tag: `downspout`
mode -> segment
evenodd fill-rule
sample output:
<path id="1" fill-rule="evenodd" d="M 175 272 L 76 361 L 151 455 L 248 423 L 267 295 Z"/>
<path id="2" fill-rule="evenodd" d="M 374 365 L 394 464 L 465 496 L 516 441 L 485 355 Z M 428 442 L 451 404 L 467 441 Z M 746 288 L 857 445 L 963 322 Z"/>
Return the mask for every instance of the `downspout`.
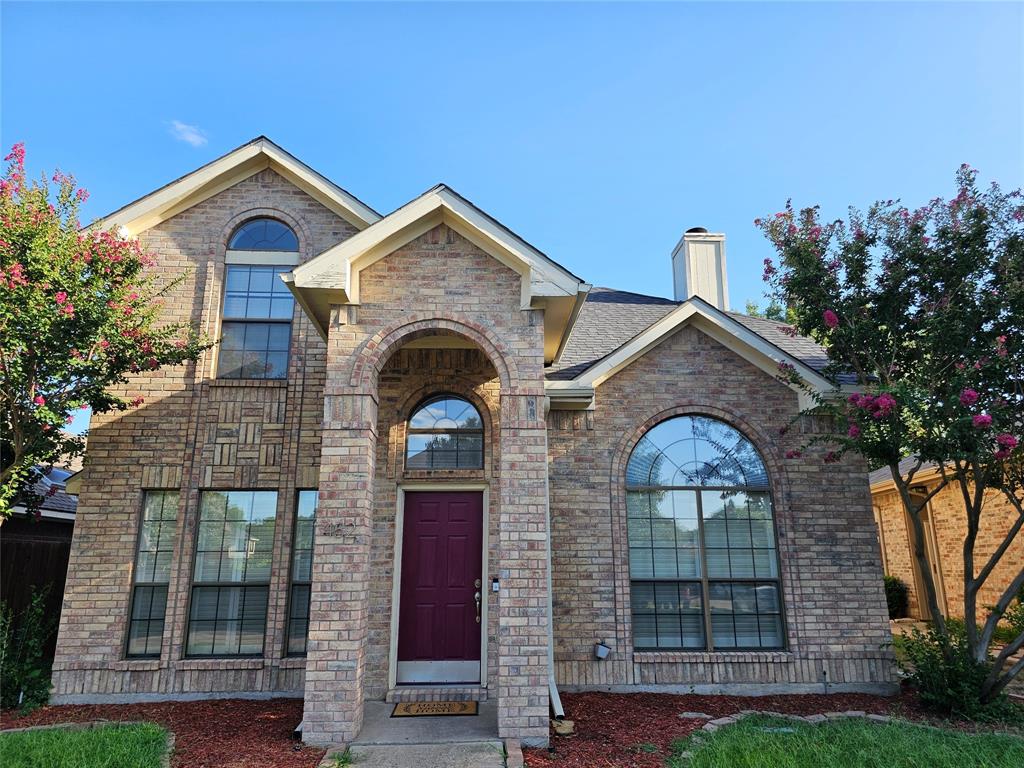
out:
<path id="1" fill-rule="evenodd" d="M 546 546 L 547 572 L 547 584 L 548 640 L 547 654 L 548 658 L 548 683 L 550 707 L 555 719 L 560 720 L 564 718 L 564 712 L 557 687 L 554 669 L 553 606 L 552 569 L 552 549 L 551 545 L 552 529 L 552 523 L 550 505 L 550 455 L 548 451 L 548 437 L 547 418 L 550 408 L 550 397 L 544 397 L 545 437 L 545 459 L 548 464 L 545 476 L 545 507 L 547 527 Z"/>

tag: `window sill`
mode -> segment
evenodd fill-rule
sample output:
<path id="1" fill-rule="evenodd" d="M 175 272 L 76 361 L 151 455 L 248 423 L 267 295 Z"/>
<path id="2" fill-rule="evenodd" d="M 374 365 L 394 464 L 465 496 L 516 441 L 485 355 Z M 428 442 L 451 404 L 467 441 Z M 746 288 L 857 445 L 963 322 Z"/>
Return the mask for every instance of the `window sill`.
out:
<path id="1" fill-rule="evenodd" d="M 123 659 L 111 665 L 112 669 L 120 671 L 156 671 L 162 668 L 162 663 L 160 658 L 138 658 L 136 659 Z"/>
<path id="2" fill-rule="evenodd" d="M 252 658 L 213 657 L 198 659 L 182 659 L 175 663 L 176 670 L 220 670 L 229 669 L 240 670 L 263 669 L 267 662 L 262 658 Z"/>
<path id="3" fill-rule="evenodd" d="M 792 652 L 780 650 L 762 651 L 723 651 L 634 651 L 633 658 L 633 663 L 710 663 L 722 661 L 762 663 L 794 661 L 795 657 Z"/>
<path id="4" fill-rule="evenodd" d="M 283 388 L 288 386 L 288 379 L 240 379 L 212 378 L 206 380 L 207 385 L 215 387 L 272 388 Z"/>

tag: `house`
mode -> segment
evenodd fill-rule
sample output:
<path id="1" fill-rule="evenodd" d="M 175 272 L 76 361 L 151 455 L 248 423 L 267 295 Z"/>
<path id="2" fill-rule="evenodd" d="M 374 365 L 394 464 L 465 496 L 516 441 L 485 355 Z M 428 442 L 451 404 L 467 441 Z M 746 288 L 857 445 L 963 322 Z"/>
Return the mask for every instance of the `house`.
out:
<path id="1" fill-rule="evenodd" d="M 195 365 L 138 376 L 124 394 L 146 398 L 141 409 L 93 417 L 54 673 L 55 703 L 242 696 L 304 696 L 303 736 L 310 743 L 346 743 L 360 732 L 365 700 L 482 699 L 496 700 L 499 736 L 544 745 L 559 689 L 763 692 L 840 690 L 891 691 L 896 679 L 864 463 L 852 458 L 826 465 L 815 447 L 801 461 L 784 458 L 822 427 L 809 417 L 784 430 L 806 403 L 803 389 L 778 380 L 779 364 L 791 365 L 809 386 L 826 391 L 823 353 L 810 340 L 788 337 L 780 324 L 728 311 L 724 236 L 693 228 L 682 237 L 671 258 L 675 300 L 594 287 L 445 185 L 436 186 L 384 217 L 262 136 L 104 218 L 160 255 L 157 269 L 169 276 L 191 270 L 165 305 L 168 319 L 192 321 L 221 342 Z"/>
<path id="2" fill-rule="evenodd" d="M 967 518 L 959 486 L 952 483 L 930 499 L 921 515 L 925 538 L 923 549 L 935 586 L 938 605 L 943 615 L 962 619 L 964 614 L 964 592 L 963 547 L 967 532 Z M 885 574 L 900 578 L 908 587 L 908 612 L 910 617 L 925 620 L 931 617 L 919 566 L 914 555 L 914 532 L 888 468 L 882 468 L 869 474 L 875 520 Z M 1002 543 L 1017 519 L 1016 509 L 998 492 L 987 492 L 983 503 L 981 522 L 974 549 L 976 566 L 979 570 Z M 1024 566 L 1024 538 L 1018 536 L 1003 555 L 979 591 L 977 603 L 980 615 L 997 602 Z M 915 475 L 913 493 L 924 497 L 942 481 L 938 465 L 926 464 Z M 904 459 L 899 470 L 905 475 L 917 461 L 913 459 Z"/>
<path id="3" fill-rule="evenodd" d="M 59 617 L 76 513 L 77 497 L 74 490 L 67 487 L 69 480 L 81 466 L 79 459 L 69 465 L 44 467 L 38 465 L 28 491 L 34 497 L 31 505 L 23 495 L 12 507 L 11 515 L 0 527 L 0 601 L 17 617 L 28 606 L 36 592 L 45 590 L 44 613 L 56 623 Z M 47 641 L 43 651 L 46 659 L 53 659 L 57 639 L 55 633 Z"/>

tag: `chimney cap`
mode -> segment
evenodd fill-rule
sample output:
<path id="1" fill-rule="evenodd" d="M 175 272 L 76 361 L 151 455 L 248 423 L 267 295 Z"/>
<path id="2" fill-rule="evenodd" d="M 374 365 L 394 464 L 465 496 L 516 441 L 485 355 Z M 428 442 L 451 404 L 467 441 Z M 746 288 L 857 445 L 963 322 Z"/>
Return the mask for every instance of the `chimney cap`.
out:
<path id="1" fill-rule="evenodd" d="M 701 227 L 693 227 L 686 230 L 686 234 L 708 234 L 708 229 Z"/>

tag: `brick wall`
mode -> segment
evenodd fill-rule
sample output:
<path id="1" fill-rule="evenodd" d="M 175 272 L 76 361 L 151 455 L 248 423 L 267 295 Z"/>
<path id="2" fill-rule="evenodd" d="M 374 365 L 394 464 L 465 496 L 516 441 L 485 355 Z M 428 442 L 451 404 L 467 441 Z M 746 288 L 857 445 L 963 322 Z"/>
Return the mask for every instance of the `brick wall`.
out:
<path id="1" fill-rule="evenodd" d="M 815 425 L 804 419 L 783 437 L 779 431 L 799 412 L 795 393 L 694 328 L 685 328 L 598 387 L 593 412 L 552 411 L 549 418 L 556 677 L 565 688 L 666 685 L 707 690 L 725 686 L 821 685 L 823 669 L 830 683 L 851 688 L 885 687 L 894 680 L 890 653 L 882 647 L 890 638 L 864 464 L 853 459 L 825 466 L 821 450 L 806 451 L 803 460 L 787 460 L 782 457 L 811 436 Z M 629 453 L 643 432 L 666 417 L 688 413 L 704 414 L 726 420 L 746 435 L 760 449 L 770 475 L 777 530 L 788 643 L 785 651 L 730 653 L 633 653 L 630 623 L 628 554 L 626 544 L 624 475 Z M 614 646 L 608 660 L 593 659 L 593 643 L 605 639 Z"/>
<path id="2" fill-rule="evenodd" d="M 938 567 L 945 595 L 945 615 L 962 618 L 964 613 L 963 564 L 963 544 L 966 533 L 966 514 L 958 487 L 947 487 L 930 500 L 931 525 L 938 551 Z M 881 522 L 886 572 L 902 579 L 910 588 L 909 613 L 915 617 L 921 616 L 921 603 L 924 598 L 920 595 L 913 568 L 913 557 L 905 511 L 895 491 L 875 494 L 874 503 Z M 981 525 L 975 546 L 975 572 L 979 571 L 1002 541 L 1015 520 L 1016 512 L 999 493 L 990 492 L 985 495 Z M 985 583 L 978 594 L 979 618 L 984 618 L 985 607 L 995 604 L 1009 584 L 1024 567 L 1024 538 L 1018 536 Z"/>
<path id="3" fill-rule="evenodd" d="M 197 364 L 134 377 L 122 394 L 146 398 L 140 409 L 92 417 L 86 479 L 80 496 L 54 669 L 55 701 L 103 696 L 249 694 L 303 690 L 302 659 L 283 659 L 285 603 L 291 526 L 296 489 L 317 486 L 326 346 L 305 317 L 296 307 L 287 381 L 211 381 L 214 352 L 207 352 Z M 278 490 L 278 516 L 264 658 L 238 660 L 182 659 L 199 489 L 238 489 L 261 488 Z M 215 336 L 220 313 L 226 241 L 237 224 L 256 215 L 273 215 L 289 223 L 298 234 L 303 261 L 355 233 L 353 227 L 271 171 L 263 171 L 143 233 L 140 239 L 158 254 L 157 274 L 170 278 L 187 270 L 188 278 L 167 297 L 167 320 L 188 320 Z M 162 656 L 155 660 L 123 660 L 133 560 L 144 488 L 179 490 L 178 528 Z"/>
<path id="4" fill-rule="evenodd" d="M 414 397 L 457 371 L 462 381 L 448 380 L 443 387 L 475 394 L 495 427 L 488 475 L 492 536 L 488 545 L 502 586 L 489 625 L 492 686 L 497 689 L 499 735 L 540 743 L 547 741 L 546 575 L 545 542 L 547 535 L 545 500 L 546 462 L 543 411 L 543 327 L 540 312 L 520 309 L 521 277 L 446 226 L 441 224 L 362 271 L 360 306 L 335 309 L 329 333 L 324 432 L 306 689 L 305 738 L 315 744 L 350 741 L 361 727 L 363 697 L 380 694 L 388 683 L 380 666 L 390 639 L 388 586 L 393 574 L 390 550 L 400 458 L 395 458 L 404 439 L 399 422 L 407 416 Z M 450 351 L 430 360 L 441 368 L 413 371 L 414 364 L 426 362 L 419 352 L 396 353 L 408 342 L 441 335 L 471 342 L 494 369 Z"/>

